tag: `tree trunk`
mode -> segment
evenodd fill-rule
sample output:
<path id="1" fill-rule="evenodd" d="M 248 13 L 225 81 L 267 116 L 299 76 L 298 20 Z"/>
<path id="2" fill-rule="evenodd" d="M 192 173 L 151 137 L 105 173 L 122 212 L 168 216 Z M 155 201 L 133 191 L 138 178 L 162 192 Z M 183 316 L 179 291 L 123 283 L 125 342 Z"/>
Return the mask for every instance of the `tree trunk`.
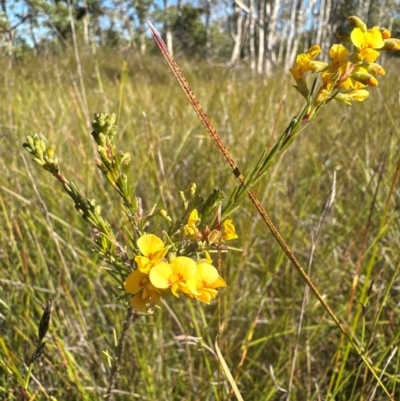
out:
<path id="1" fill-rule="evenodd" d="M 210 25 L 211 19 L 211 0 L 206 0 L 206 27 L 205 25 L 206 33 L 206 45 L 205 58 L 207 62 L 210 62 L 211 56 L 211 23 Z"/>
<path id="2" fill-rule="evenodd" d="M 329 48 L 330 48 L 333 37 L 336 31 L 337 27 L 336 23 L 329 18 L 332 14 L 332 0 L 326 0 L 325 6 L 323 35 L 321 39 L 320 46 L 323 54 L 327 54 Z"/>
<path id="3" fill-rule="evenodd" d="M 356 15 L 358 16 L 366 22 L 368 22 L 368 16 L 371 3 L 371 0 L 359 0 L 357 11 Z"/>
<path id="4" fill-rule="evenodd" d="M 314 41 L 315 44 L 320 44 L 321 42 L 322 37 L 324 29 L 324 25 L 326 20 L 325 17 L 326 13 L 325 12 L 325 4 L 326 0 L 321 0 L 320 3 L 319 11 L 316 17 L 317 17 L 317 25 L 318 23 L 316 37 Z"/>
<path id="5" fill-rule="evenodd" d="M 291 2 L 291 8 L 289 24 L 288 30 L 288 34 L 286 40 L 286 49 L 284 65 L 285 69 L 288 69 L 291 65 L 292 45 L 296 31 L 296 15 L 298 3 L 300 1 L 301 3 L 301 0 L 295 0 Z"/>
<path id="6" fill-rule="evenodd" d="M 249 24 L 249 31 L 250 35 L 249 36 L 250 58 L 250 66 L 252 74 L 254 75 L 256 66 L 255 47 L 255 7 L 254 0 L 250 0 Z"/>
<path id="7" fill-rule="evenodd" d="M 171 28 L 170 22 L 170 18 L 168 10 L 168 0 L 164 0 L 164 5 L 165 19 L 164 28 L 167 48 L 171 55 L 173 55 L 173 44 Z"/>
<path id="8" fill-rule="evenodd" d="M 276 31 L 280 5 L 281 7 L 281 0 L 268 0 L 266 7 L 266 20 L 268 20 L 267 30 L 266 47 L 265 72 L 267 76 L 271 75 L 274 67 L 277 62 L 276 47 L 277 38 L 278 36 Z"/>
<path id="9" fill-rule="evenodd" d="M 183 47 L 183 25 L 182 6 L 182 0 L 178 0 L 177 2 L 177 6 L 178 26 L 178 39 L 180 51 L 182 51 Z"/>
<path id="10" fill-rule="evenodd" d="M 265 12 L 266 4 L 265 0 L 260 0 L 259 8 L 258 27 L 259 27 L 258 32 L 259 41 L 258 42 L 258 52 L 257 73 L 261 75 L 264 71 L 264 65 L 265 43 Z"/>
<path id="11" fill-rule="evenodd" d="M 378 26 L 385 26 L 386 22 L 389 19 L 386 17 L 390 16 L 390 18 L 393 14 L 392 11 L 393 13 L 392 7 L 389 7 L 388 2 L 390 1 L 386 0 L 382 0 L 382 2 L 379 9 L 379 13 Z"/>
<path id="12" fill-rule="evenodd" d="M 85 47 L 89 45 L 89 18 L 87 14 L 83 17 L 82 24 L 83 22 L 83 35 Z"/>
<path id="13" fill-rule="evenodd" d="M 289 59 L 289 66 L 292 66 L 296 58 L 300 41 L 301 35 L 300 31 L 303 26 L 305 20 L 305 16 L 306 16 L 309 10 L 311 10 L 316 0 L 312 0 L 307 4 L 307 8 L 303 8 L 303 0 L 299 0 L 296 10 L 296 20 L 294 33 L 294 37 L 292 42 L 291 53 Z"/>
<path id="14" fill-rule="evenodd" d="M 231 34 L 234 44 L 232 52 L 230 61 L 229 61 L 228 65 L 231 66 L 235 65 L 239 59 L 240 55 L 241 47 L 243 39 L 243 25 L 244 17 L 242 9 L 238 5 L 234 4 L 234 23 L 235 27 L 233 27 Z"/>
<path id="15" fill-rule="evenodd" d="M 140 53 L 142 56 L 145 55 L 146 50 L 145 33 L 145 28 L 144 21 L 139 21 L 140 24 L 139 29 L 139 39 L 140 49 Z"/>

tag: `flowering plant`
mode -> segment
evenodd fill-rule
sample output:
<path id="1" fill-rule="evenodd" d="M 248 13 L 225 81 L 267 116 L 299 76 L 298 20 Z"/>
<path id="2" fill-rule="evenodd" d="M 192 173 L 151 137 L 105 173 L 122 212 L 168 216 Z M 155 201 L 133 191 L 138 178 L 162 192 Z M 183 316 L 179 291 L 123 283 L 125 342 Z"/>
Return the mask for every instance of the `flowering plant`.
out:
<path id="1" fill-rule="evenodd" d="M 352 52 L 341 44 L 333 44 L 329 51 L 330 62 L 328 63 L 314 60 L 321 51 L 320 45 L 314 45 L 306 52 L 297 56 L 295 66 L 289 70 L 296 82 L 296 88 L 304 98 L 308 100 L 312 106 L 307 114 L 307 118 L 311 117 L 320 106 L 330 100 L 335 99 L 351 105 L 353 101 L 363 101 L 369 97 L 368 87 L 374 87 L 378 86 L 377 76 L 386 74 L 381 65 L 374 63 L 380 55 L 380 51 L 394 51 L 400 49 L 400 40 L 392 38 L 390 31 L 385 28 L 375 27 L 368 30 L 366 24 L 358 17 L 352 16 L 347 19 L 354 28 L 350 33 L 338 33 L 338 38 L 348 44 L 353 44 Z M 314 87 L 310 90 L 306 82 L 305 75 L 309 71 L 320 74 L 322 84 L 314 95 Z"/>
<path id="2" fill-rule="evenodd" d="M 59 161 L 54 152 L 38 135 L 28 136 L 24 147 L 32 155 L 35 162 L 53 175 L 63 186 L 68 195 L 75 201 L 75 207 L 92 227 L 95 234 L 94 238 L 100 257 L 109 264 L 107 270 L 127 293 L 131 294 L 130 305 L 138 312 L 152 311 L 161 298 L 169 293 L 177 297 L 181 294 L 208 304 L 217 296 L 219 288 L 225 287 L 226 283 L 214 266 L 210 254 L 219 250 L 225 252 L 229 249 L 225 242 L 238 238 L 232 220 L 222 220 L 218 211 L 225 194 L 220 190 L 216 190 L 204 201 L 197 193 L 196 185 L 192 184 L 188 196 L 183 192 L 178 193 L 182 206 L 182 216 L 174 220 L 170 217 L 165 209 L 154 207 L 146 215 L 142 210 L 140 198 L 133 197 L 126 173 L 131 159 L 129 153 L 117 152 L 114 146 L 114 139 L 117 132 L 116 115 L 98 114 L 94 118 L 92 135 L 96 142 L 99 156 L 96 160 L 96 165 L 122 199 L 122 208 L 130 223 L 126 228 L 131 238 L 129 248 L 121 245 L 110 225 L 101 215 L 101 209 L 94 200 L 84 198 L 73 183 L 69 182 L 60 172 Z M 166 225 L 161 238 L 153 233 L 151 222 L 158 215 Z"/>
<path id="3" fill-rule="evenodd" d="M 322 48 L 315 44 L 306 52 L 297 56 L 296 63 L 290 71 L 296 82 L 295 88 L 307 100 L 302 110 L 290 123 L 271 149 L 264 149 L 251 171 L 243 175 L 207 117 L 159 35 L 151 25 L 152 32 L 157 43 L 199 117 L 232 170 L 239 183 L 222 207 L 224 195 L 221 189 L 215 189 L 205 201 L 198 195 L 196 185 L 192 185 L 188 193 L 180 192 L 179 197 L 182 204 L 182 213 L 175 219 L 165 209 L 155 206 L 147 212 L 143 212 L 141 199 L 134 197 L 127 176 L 130 159 L 130 154 L 116 151 L 113 142 L 117 131 L 115 114 L 95 114 L 92 134 L 96 142 L 99 156 L 96 160 L 97 166 L 122 199 L 122 208 L 129 221 L 127 228 L 130 241 L 128 246 L 122 246 L 110 225 L 101 215 L 101 210 L 94 200 L 83 197 L 73 183 L 68 181 L 60 172 L 58 159 L 51 148 L 36 134 L 28 137 L 24 146 L 35 162 L 53 175 L 62 185 L 67 194 L 73 199 L 76 208 L 93 229 L 97 252 L 108 265 L 107 269 L 125 293 L 133 310 L 141 312 L 152 311 L 164 295 L 171 294 L 177 298 L 181 295 L 209 304 L 226 284 L 221 274 L 221 269 L 214 266 L 210 254 L 232 250 L 226 243 L 237 238 L 233 221 L 228 218 L 247 194 L 289 259 L 340 330 L 360 356 L 379 384 L 389 394 L 369 360 L 361 351 L 360 347 L 323 298 L 282 238 L 251 189 L 263 177 L 278 158 L 314 119 L 321 108 L 334 99 L 350 105 L 355 101 L 363 101 L 369 97 L 368 88 L 378 86 L 377 77 L 385 74 L 384 70 L 376 61 L 382 50 L 394 51 L 400 49 L 400 40 L 391 38 L 388 29 L 376 27 L 369 29 L 360 18 L 353 16 L 348 19 L 353 28 L 351 33 L 340 34 L 339 38 L 353 46 L 350 50 L 341 44 L 334 44 L 329 51 L 330 62 L 316 60 Z M 157 233 L 153 222 L 156 218 L 162 218 L 164 229 Z M 310 83 L 308 79 L 312 72 L 316 78 Z"/>

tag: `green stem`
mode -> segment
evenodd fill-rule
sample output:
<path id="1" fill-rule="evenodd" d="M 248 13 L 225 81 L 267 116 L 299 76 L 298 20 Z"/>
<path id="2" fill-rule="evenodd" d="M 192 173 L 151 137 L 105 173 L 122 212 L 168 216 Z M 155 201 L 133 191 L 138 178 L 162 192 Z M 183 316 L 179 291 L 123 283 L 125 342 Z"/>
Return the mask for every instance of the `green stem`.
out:
<path id="1" fill-rule="evenodd" d="M 33 363 L 31 363 L 30 362 L 29 367 L 27 374 L 25 378 L 24 387 L 23 387 L 26 391 L 28 388 L 29 384 L 33 368 Z"/>

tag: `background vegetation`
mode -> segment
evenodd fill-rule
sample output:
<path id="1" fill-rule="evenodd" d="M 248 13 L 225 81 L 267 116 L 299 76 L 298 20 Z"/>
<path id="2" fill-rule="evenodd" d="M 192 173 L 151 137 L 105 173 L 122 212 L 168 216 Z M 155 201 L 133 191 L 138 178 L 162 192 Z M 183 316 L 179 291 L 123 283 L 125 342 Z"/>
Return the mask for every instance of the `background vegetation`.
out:
<path id="1" fill-rule="evenodd" d="M 97 198 L 105 214 L 117 227 L 123 224 L 113 193 L 107 191 L 93 164 L 94 151 L 86 118 L 85 103 L 78 88 L 73 59 L 55 57 L 43 60 L 36 67 L 29 58 L 20 60 L 7 74 L 1 102 L 1 277 L 0 398 L 18 400 L 21 381 L 36 338 L 36 328 L 47 299 L 52 298 L 55 306 L 44 357 L 35 368 L 31 386 L 39 395 L 39 399 L 97 400 L 108 383 L 109 355 L 113 356 L 114 336 L 119 335 L 125 314 L 124 306 L 114 300 L 112 280 L 92 257 L 91 234 L 55 181 L 38 169 L 20 147 L 26 135 L 41 131 L 62 155 L 62 171 L 76 182 L 88 196 Z M 308 264 L 311 243 L 322 207 L 329 194 L 335 169 L 337 173 L 336 200 L 318 239 L 311 276 L 337 314 L 351 325 L 378 369 L 383 368 L 398 343 L 398 278 L 393 276 L 399 262 L 398 185 L 388 206 L 387 199 L 399 161 L 398 103 L 396 65 L 391 58 L 387 62 L 388 74 L 367 102 L 349 107 L 331 102 L 311 127 L 256 190 L 268 211 L 304 266 Z M 118 145 L 135 159 L 130 175 L 137 194 L 149 209 L 155 201 L 174 211 L 171 196 L 195 181 L 203 194 L 220 185 L 228 193 L 235 183 L 161 59 L 130 59 L 126 65 L 120 56 L 104 54 L 82 59 L 89 112 L 120 111 Z M 246 400 L 280 399 L 288 387 L 304 285 L 247 202 L 235 215 L 242 251 L 224 259 L 224 275 L 229 285 L 222 295 L 222 351 L 234 374 L 241 364 L 238 384 Z M 217 326 L 215 306 L 206 306 L 186 300 L 169 299 L 152 317 L 143 317 L 131 328 L 120 377 L 118 399 L 171 399 L 200 400 L 216 398 L 217 363 L 212 350 Z M 251 79 L 246 72 L 199 66 L 183 66 L 193 86 L 240 165 L 245 169 L 262 147 L 267 146 L 299 109 L 301 102 L 286 75 L 269 80 Z M 342 355 L 347 342 L 342 342 L 338 331 L 314 298 L 308 300 L 295 366 L 292 399 L 323 399 L 333 392 L 341 400 L 366 399 L 376 384 L 355 355 Z M 382 380 L 398 397 L 397 382 L 399 352 L 389 362 Z M 352 310 L 348 313 L 352 283 L 358 268 L 361 272 Z M 359 304 L 363 288 L 371 287 L 366 305 Z M 96 76 L 95 60 L 102 66 Z M 243 346 L 248 351 L 242 365 Z M 376 399 L 383 397 L 378 387 Z"/>
<path id="2" fill-rule="evenodd" d="M 30 400 L 101 400 L 109 379 L 111 358 L 126 315 L 125 306 L 115 299 L 113 282 L 100 262 L 93 259 L 93 236 L 55 180 L 32 163 L 22 144 L 27 136 L 39 131 L 58 150 L 64 175 L 75 182 L 89 198 L 96 198 L 114 228 L 122 227 L 125 222 L 117 203 L 119 199 L 108 189 L 94 165 L 95 148 L 90 133 L 90 122 L 95 112 L 118 112 L 119 119 L 118 148 L 132 154 L 131 180 L 145 210 L 157 203 L 173 213 L 180 206 L 172 202 L 178 192 L 196 182 L 202 195 L 219 186 L 228 194 L 236 182 L 202 127 L 161 57 L 119 48 L 85 47 L 78 33 L 79 60 L 68 45 L 63 52 L 53 49 L 39 54 L 21 49 L 0 57 L 0 228 L 0 400 L 24 400 L 21 390 L 28 363 L 36 344 L 38 324 L 47 300 L 53 299 L 54 309 L 45 351 L 34 367 Z M 269 214 L 303 266 L 310 266 L 312 280 L 336 313 L 354 333 L 395 400 L 399 398 L 399 244 L 400 240 L 398 175 L 400 162 L 398 75 L 400 65 L 394 57 L 381 61 L 387 72 L 366 102 L 349 106 L 332 101 L 255 190 Z M 311 295 L 305 304 L 303 325 L 297 335 L 305 286 L 247 200 L 234 216 L 242 253 L 231 253 L 223 261 L 223 275 L 229 285 L 221 293 L 223 334 L 219 345 L 245 400 L 387 400 L 384 394 L 323 309 Z M 214 347 L 217 324 L 216 305 L 207 306 L 189 300 L 168 298 L 153 316 L 143 316 L 130 329 L 115 395 L 115 400 L 218 400 L 218 367 Z M 292 79 L 279 68 L 270 78 L 256 77 L 245 66 L 233 69 L 180 59 L 185 75 L 243 171 L 250 167 L 262 148 L 271 145 L 304 103 L 292 86 Z M 322 208 L 329 196 L 336 171 L 336 198 L 314 242 Z M 221 374 L 223 400 L 230 388 Z M 313 242 L 316 248 L 310 263 Z"/>
<path id="3" fill-rule="evenodd" d="M 0 5 L 0 48 L 9 54 L 19 54 L 27 51 L 35 55 L 41 55 L 56 51 L 61 53 L 72 44 L 79 43 L 94 52 L 99 48 L 126 50 L 144 55 L 152 51 L 154 47 L 145 21 L 150 20 L 162 34 L 170 52 L 181 57 L 234 66 L 246 64 L 253 74 L 268 76 L 283 66 L 287 71 L 293 64 L 297 55 L 318 42 L 325 54 L 335 40 L 335 33 L 348 29 L 347 16 L 357 15 L 371 26 L 382 26 L 392 30 L 392 37 L 400 37 L 400 0 L 394 0 L 189 0 L 1 0 Z"/>

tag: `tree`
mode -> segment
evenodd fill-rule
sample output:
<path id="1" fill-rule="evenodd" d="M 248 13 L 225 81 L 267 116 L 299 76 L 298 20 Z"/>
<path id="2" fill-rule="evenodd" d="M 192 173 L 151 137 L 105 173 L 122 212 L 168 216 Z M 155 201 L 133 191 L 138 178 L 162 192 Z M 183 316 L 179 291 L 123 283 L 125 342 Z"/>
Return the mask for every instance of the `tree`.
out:
<path id="1" fill-rule="evenodd" d="M 185 4 L 182 8 L 182 13 L 181 17 L 177 14 L 171 25 L 172 33 L 175 41 L 177 40 L 181 47 L 180 51 L 187 56 L 194 56 L 197 58 L 204 58 L 206 47 L 206 31 L 204 23 L 202 21 L 203 9 L 195 7 L 189 4 Z"/>
<path id="2" fill-rule="evenodd" d="M 138 30 L 139 34 L 140 52 L 141 56 L 145 54 L 146 47 L 145 40 L 146 21 L 148 17 L 150 9 L 154 2 L 153 0 L 134 0 L 133 4 L 136 12 L 139 23 L 139 28 Z"/>
<path id="3" fill-rule="evenodd" d="M 232 4 L 233 10 L 233 14 L 229 18 L 229 29 L 231 36 L 233 40 L 233 47 L 230 60 L 228 64 L 229 66 L 233 66 L 238 63 L 243 43 L 246 30 L 248 23 L 248 17 L 249 9 L 241 3 L 241 4 L 234 0 L 233 0 Z"/>

